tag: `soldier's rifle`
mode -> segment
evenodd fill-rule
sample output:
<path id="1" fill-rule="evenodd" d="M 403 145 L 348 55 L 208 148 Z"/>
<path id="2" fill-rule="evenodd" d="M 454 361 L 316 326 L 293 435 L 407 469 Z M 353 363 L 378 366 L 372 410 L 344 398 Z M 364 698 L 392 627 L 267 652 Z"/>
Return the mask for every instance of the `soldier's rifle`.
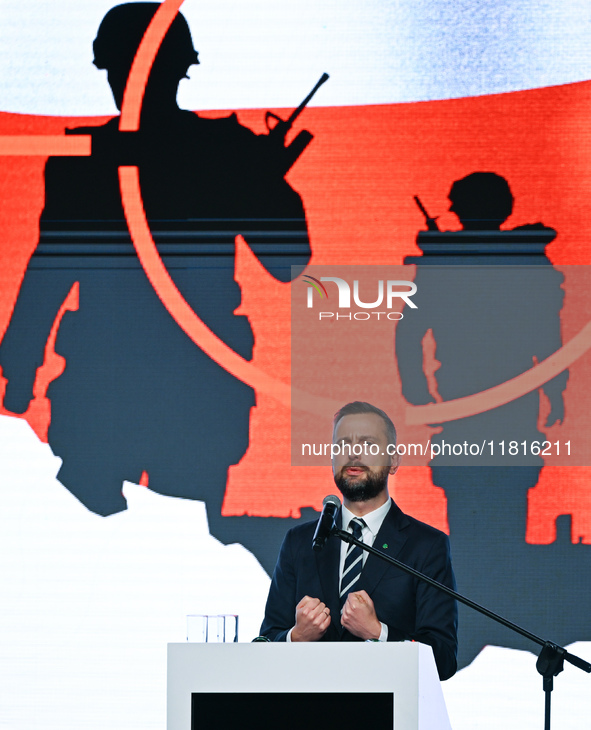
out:
<path id="1" fill-rule="evenodd" d="M 295 121 L 300 115 L 321 86 L 329 79 L 328 73 L 323 73 L 319 80 L 311 91 L 296 109 L 285 120 L 270 111 L 266 111 L 265 120 L 268 131 L 266 138 L 272 143 L 274 148 L 279 148 L 280 152 L 272 153 L 281 156 L 283 174 L 287 173 L 314 137 L 308 130 L 301 130 L 289 145 L 285 144 L 286 138 Z M 275 121 L 274 125 L 271 120 Z"/>
<path id="2" fill-rule="evenodd" d="M 424 217 L 425 218 L 425 222 L 429 231 L 440 231 L 439 227 L 437 223 L 437 217 L 431 217 L 428 213 L 421 201 L 419 197 L 415 194 L 414 200 Z"/>

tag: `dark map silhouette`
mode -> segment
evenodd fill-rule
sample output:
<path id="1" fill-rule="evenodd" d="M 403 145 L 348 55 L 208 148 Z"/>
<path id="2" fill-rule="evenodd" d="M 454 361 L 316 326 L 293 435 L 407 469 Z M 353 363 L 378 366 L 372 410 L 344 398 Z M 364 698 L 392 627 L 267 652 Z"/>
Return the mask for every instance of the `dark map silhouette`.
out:
<path id="1" fill-rule="evenodd" d="M 491 172 L 476 172 L 452 184 L 449 207 L 460 219 L 462 232 L 442 232 L 435 229 L 419 233 L 417 241 L 424 255 L 404 259 L 406 264 L 416 264 L 417 312 L 399 323 L 396 333 L 396 354 L 404 398 L 414 405 L 445 401 L 480 392 L 511 379 L 561 347 L 560 314 L 564 294 L 562 274 L 554 269 L 543 251 L 557 233 L 539 223 L 501 231 L 500 226 L 512 213 L 513 197 L 505 179 Z M 586 610 L 591 594 L 587 582 L 574 579 L 572 571 L 589 570 L 591 551 L 587 546 L 571 544 L 566 516 L 559 519 L 557 541 L 551 545 L 528 545 L 525 541 L 528 490 L 536 485 L 544 460 L 528 447 L 547 438 L 539 428 L 540 398 L 536 390 L 509 403 L 473 416 L 444 423 L 431 439 L 433 444 L 485 444 L 482 455 L 456 457 L 446 452 L 430 461 L 433 484 L 445 489 L 455 574 L 460 592 L 544 638 L 563 644 L 591 638 Z M 459 665 L 466 666 L 487 643 L 535 651 L 535 644 L 460 605 Z M 563 393 L 569 373 L 563 372 L 542 387 L 550 403 L 547 427 L 564 419 Z M 423 340 L 428 333 L 436 342 L 435 358 L 440 365 L 434 374 L 436 385 L 429 383 L 423 365 Z M 528 443 L 527 454 L 508 455 L 510 441 Z M 504 457 L 498 443 L 505 441 Z M 490 441 L 496 445 L 491 456 Z"/>
<path id="2" fill-rule="evenodd" d="M 291 264 L 305 266 L 310 254 L 305 213 L 301 199 L 284 179 L 287 150 L 266 135 L 258 136 L 238 123 L 236 116 L 209 120 L 179 108 L 176 99 L 179 82 L 198 59 L 186 20 L 177 14 L 159 50 L 144 94 L 139 133 L 119 133 L 117 116 L 102 126 L 74 128 L 68 133 L 92 136 L 91 158 L 49 158 L 45 172 L 46 201 L 41 219 L 39 244 L 28 266 L 9 326 L 0 348 L 0 364 L 8 381 L 4 406 L 15 414 L 26 411 L 52 322 L 74 282 L 80 282 L 79 311 L 65 314 L 56 339 L 56 351 L 66 358 L 66 370 L 48 389 L 52 410 L 48 439 L 53 452 L 64 460 L 57 479 L 91 510 L 104 516 L 127 508 L 121 489 L 123 480 L 137 482 L 146 470 L 150 488 L 158 493 L 206 501 L 210 532 L 225 542 L 241 542 L 271 569 L 287 524 L 297 520 L 265 519 L 264 536 L 261 540 L 261 518 L 220 517 L 229 466 L 240 461 L 248 446 L 250 409 L 255 403 L 254 391 L 211 360 L 181 330 L 155 294 L 137 258 L 124 220 L 118 178 L 118 165 L 137 165 L 146 215 L 160 255 L 181 294 L 216 335 L 245 359 L 252 357 L 253 333 L 246 317 L 233 314 L 241 301 L 241 291 L 234 279 L 235 236 L 241 234 L 269 273 L 282 282 L 291 281 Z M 118 109 L 135 52 L 159 3 L 130 3 L 114 7 L 103 19 L 94 42 L 94 65 L 105 70 Z"/>

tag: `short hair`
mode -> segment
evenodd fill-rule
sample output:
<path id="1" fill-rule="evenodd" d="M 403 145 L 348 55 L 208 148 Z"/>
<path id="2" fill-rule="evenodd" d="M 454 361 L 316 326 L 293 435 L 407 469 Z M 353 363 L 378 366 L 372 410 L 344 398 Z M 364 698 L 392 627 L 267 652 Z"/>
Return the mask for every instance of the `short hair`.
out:
<path id="1" fill-rule="evenodd" d="M 344 417 L 350 415 L 372 413 L 380 417 L 384 422 L 389 444 L 396 446 L 397 439 L 396 429 L 390 417 L 381 409 L 369 403 L 360 401 L 355 401 L 345 405 L 338 410 L 333 419 L 333 436 L 339 421 Z"/>

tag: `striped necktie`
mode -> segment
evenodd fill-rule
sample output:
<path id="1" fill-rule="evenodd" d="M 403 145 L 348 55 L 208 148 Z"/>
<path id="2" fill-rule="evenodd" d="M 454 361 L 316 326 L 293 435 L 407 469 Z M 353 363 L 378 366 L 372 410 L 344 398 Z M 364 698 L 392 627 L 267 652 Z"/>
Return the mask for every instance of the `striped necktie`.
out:
<path id="1" fill-rule="evenodd" d="M 363 566 L 363 549 L 353 544 L 349 544 L 345 559 L 340 587 L 340 597 L 341 607 L 343 606 L 349 593 L 355 589 L 355 584 L 359 579 Z M 354 538 L 362 540 L 362 530 L 366 525 L 365 521 L 360 518 L 353 518 L 348 525 Z"/>

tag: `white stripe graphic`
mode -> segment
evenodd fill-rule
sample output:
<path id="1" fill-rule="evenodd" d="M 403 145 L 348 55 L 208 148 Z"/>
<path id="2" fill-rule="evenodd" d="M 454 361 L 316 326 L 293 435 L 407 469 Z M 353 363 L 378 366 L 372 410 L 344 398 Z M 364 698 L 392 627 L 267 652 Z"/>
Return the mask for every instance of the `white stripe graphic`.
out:
<path id="1" fill-rule="evenodd" d="M 574 0 L 544 3 L 533 0 L 465 0 L 459 4 L 443 0 L 306 0 L 295 3 L 279 3 L 274 0 L 186 0 L 181 9 L 190 25 L 201 64 L 192 68 L 180 87 L 180 104 L 190 110 L 295 107 L 325 70 L 332 77 L 311 104 L 326 106 L 377 104 L 473 96 L 575 82 L 591 78 L 591 45 L 588 40 L 591 17 L 591 3 Z M 0 30 L 0 111 L 55 115 L 116 114 L 104 73 L 92 67 L 92 43 L 102 17 L 118 0 L 60 0 L 59 4 L 40 0 L 3 0 Z"/>

